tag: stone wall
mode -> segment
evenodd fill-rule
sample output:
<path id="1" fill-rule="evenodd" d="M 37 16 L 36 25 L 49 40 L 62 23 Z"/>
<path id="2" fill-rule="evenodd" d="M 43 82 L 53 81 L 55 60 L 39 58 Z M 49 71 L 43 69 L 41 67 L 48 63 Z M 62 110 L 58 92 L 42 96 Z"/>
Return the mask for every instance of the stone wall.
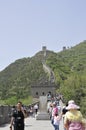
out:
<path id="1" fill-rule="evenodd" d="M 6 106 L 8 105 L 4 106 L 0 106 L 0 125 L 6 123 L 8 123 L 10 120 L 9 114 L 11 111 L 11 106 Z"/>
<path id="2" fill-rule="evenodd" d="M 1 104 L 0 109 L 0 125 L 10 122 L 11 118 L 12 106 L 4 105 L 3 107 Z M 39 104 L 39 101 L 34 101 L 34 103 L 30 104 L 27 106 L 25 107 L 30 107 L 36 105 L 34 104 Z"/>
<path id="3" fill-rule="evenodd" d="M 31 92 L 33 97 L 35 98 L 39 98 L 39 96 L 46 96 L 50 91 L 51 93 L 51 94 L 55 95 L 56 86 L 51 84 L 52 85 L 45 85 L 41 84 L 43 85 L 35 85 L 31 86 Z"/>

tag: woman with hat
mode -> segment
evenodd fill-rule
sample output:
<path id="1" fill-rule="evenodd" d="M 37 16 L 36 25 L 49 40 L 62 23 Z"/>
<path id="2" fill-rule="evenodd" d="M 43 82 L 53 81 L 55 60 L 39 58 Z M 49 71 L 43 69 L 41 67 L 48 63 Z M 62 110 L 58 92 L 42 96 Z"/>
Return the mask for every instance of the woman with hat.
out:
<path id="1" fill-rule="evenodd" d="M 65 115 L 64 120 L 64 126 L 66 129 L 67 130 L 85 130 L 85 123 L 82 115 L 79 109 L 81 108 L 75 104 L 74 100 L 70 100 L 68 103 L 68 106 L 65 108 L 68 110 Z"/>

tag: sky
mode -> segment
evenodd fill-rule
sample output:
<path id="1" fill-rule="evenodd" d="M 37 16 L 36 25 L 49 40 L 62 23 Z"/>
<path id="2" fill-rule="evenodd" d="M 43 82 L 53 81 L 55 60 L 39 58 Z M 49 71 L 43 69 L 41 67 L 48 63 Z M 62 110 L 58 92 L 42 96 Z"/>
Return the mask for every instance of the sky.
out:
<path id="1" fill-rule="evenodd" d="M 76 45 L 85 40 L 86 40 L 86 0 L 0 0 L 0 72 L 4 69 L 9 65 L 19 59 L 26 57 L 31 57 L 33 56 L 38 52 L 42 50 L 42 46 L 46 46 L 48 50 L 51 50 L 55 52 L 58 52 L 62 50 L 63 46 L 70 47 L 72 47 Z"/>

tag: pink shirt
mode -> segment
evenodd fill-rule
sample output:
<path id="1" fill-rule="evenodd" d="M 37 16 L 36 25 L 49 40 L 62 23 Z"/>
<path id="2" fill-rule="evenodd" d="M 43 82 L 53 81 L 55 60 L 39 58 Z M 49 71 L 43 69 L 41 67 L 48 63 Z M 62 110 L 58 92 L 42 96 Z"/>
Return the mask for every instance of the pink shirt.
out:
<path id="1" fill-rule="evenodd" d="M 56 107 L 52 109 L 52 117 L 54 117 L 57 112 L 58 114 L 58 108 Z"/>
<path id="2" fill-rule="evenodd" d="M 70 122 L 69 125 L 69 130 L 85 130 L 85 128 L 81 126 L 83 125 L 79 122 Z"/>

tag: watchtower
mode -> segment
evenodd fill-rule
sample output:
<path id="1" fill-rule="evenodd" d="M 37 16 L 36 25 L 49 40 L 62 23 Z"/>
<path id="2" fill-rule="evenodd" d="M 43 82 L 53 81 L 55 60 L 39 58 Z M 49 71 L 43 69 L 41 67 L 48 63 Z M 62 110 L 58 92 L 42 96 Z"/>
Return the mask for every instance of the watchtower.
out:
<path id="1" fill-rule="evenodd" d="M 32 96 L 35 98 L 39 98 L 39 96 L 45 96 L 49 93 L 52 93 L 50 94 L 55 95 L 56 88 L 55 84 L 49 83 L 50 84 L 46 83 L 41 83 L 43 84 L 36 84 L 31 86 L 31 87 Z"/>

